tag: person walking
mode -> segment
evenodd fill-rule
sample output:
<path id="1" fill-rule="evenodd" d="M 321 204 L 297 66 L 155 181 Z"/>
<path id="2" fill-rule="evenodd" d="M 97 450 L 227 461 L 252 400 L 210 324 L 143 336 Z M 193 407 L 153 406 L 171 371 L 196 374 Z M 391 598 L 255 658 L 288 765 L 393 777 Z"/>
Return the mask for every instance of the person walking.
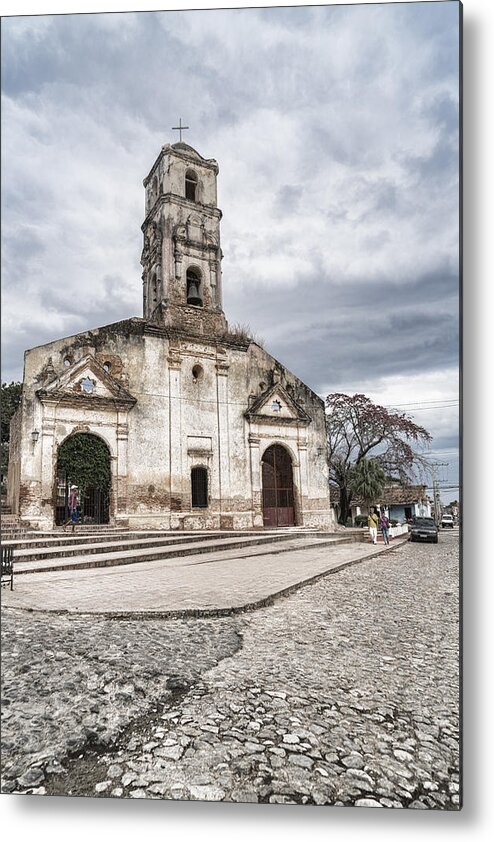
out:
<path id="1" fill-rule="evenodd" d="M 76 485 L 72 485 L 69 492 L 68 501 L 68 505 L 69 517 L 68 521 L 64 525 L 64 532 L 67 525 L 72 524 L 72 532 L 75 532 L 75 527 L 78 521 L 78 489 Z"/>
<path id="2" fill-rule="evenodd" d="M 375 508 L 373 506 L 368 516 L 368 526 L 371 539 L 373 544 L 377 544 L 377 529 L 379 521 L 379 518 Z"/>
<path id="3" fill-rule="evenodd" d="M 379 519 L 379 523 L 383 537 L 384 544 L 389 546 L 389 527 L 390 525 L 388 517 L 387 517 L 384 509 L 381 509 L 380 517 Z"/>

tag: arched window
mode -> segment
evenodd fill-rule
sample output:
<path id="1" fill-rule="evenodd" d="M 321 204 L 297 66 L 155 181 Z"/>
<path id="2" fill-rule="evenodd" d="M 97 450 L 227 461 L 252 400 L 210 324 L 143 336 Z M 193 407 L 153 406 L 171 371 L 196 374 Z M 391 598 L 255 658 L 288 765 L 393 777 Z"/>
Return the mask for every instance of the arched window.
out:
<path id="1" fill-rule="evenodd" d="M 191 170 L 187 170 L 185 177 L 185 195 L 186 199 L 196 202 L 197 200 L 197 192 L 198 178 L 195 172 Z"/>
<path id="2" fill-rule="evenodd" d="M 191 473 L 192 508 L 208 508 L 208 478 L 207 469 L 203 467 L 193 467 Z"/>
<path id="3" fill-rule="evenodd" d="M 187 304 L 197 306 L 203 306 L 201 290 L 201 278 L 199 270 L 193 269 L 187 269 L 186 277 L 187 283 Z"/>

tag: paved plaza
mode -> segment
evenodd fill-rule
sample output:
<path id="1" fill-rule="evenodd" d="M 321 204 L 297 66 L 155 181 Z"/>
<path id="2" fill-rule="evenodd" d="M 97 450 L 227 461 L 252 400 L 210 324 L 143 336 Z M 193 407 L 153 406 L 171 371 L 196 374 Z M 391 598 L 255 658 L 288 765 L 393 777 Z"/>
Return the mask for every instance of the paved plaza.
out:
<path id="1" fill-rule="evenodd" d="M 267 546 L 230 548 L 120 566 L 43 572 L 23 573 L 17 576 L 14 591 L 5 591 L 3 597 L 4 606 L 40 610 L 115 614 L 150 613 L 184 615 L 188 613 L 230 613 L 234 610 L 261 605 L 275 595 L 288 591 L 306 582 L 386 551 L 384 547 L 360 543 L 336 544 L 337 538 L 313 538 L 309 537 Z M 24 570 L 34 567 L 41 562 L 19 565 Z M 49 564 L 64 564 L 64 559 Z"/>
<path id="2" fill-rule="evenodd" d="M 459 758 L 458 533 L 441 533 L 439 545 L 404 544 L 374 556 L 370 546 L 358 548 L 369 556 L 254 610 L 221 617 L 124 617 L 43 611 L 51 597 L 47 577 L 63 574 L 38 574 L 43 596 L 35 611 L 4 598 L 2 630 L 3 721 L 2 728 L 3 791 L 142 798 L 202 799 L 247 802 L 456 810 L 460 804 Z M 72 572 L 84 594 L 97 582 L 107 604 L 113 587 L 118 590 L 117 613 L 133 586 L 136 603 L 143 599 L 140 570 L 120 569 Z M 236 578 L 239 606 L 245 600 L 243 571 L 254 561 L 244 559 L 237 567 L 218 561 L 218 582 L 234 595 Z M 201 591 L 204 565 L 187 566 L 184 559 L 174 574 L 194 578 L 196 592 Z M 19 578 L 14 595 L 29 592 L 31 574 Z M 355 546 L 335 547 L 330 553 L 355 551 Z M 56 595 L 64 590 L 54 577 L 51 592 Z M 215 599 L 208 592 L 205 604 L 218 605 Z M 287 566 L 290 552 L 278 557 Z"/>

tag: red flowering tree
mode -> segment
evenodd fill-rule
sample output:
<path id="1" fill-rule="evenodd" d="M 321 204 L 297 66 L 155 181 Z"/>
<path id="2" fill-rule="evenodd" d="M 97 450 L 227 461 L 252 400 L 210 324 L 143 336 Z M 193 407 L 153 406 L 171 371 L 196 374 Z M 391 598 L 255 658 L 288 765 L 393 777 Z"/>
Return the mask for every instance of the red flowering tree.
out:
<path id="1" fill-rule="evenodd" d="M 340 499 L 340 522 L 345 524 L 349 516 L 353 493 L 352 480 L 355 475 L 355 468 L 362 460 L 371 458 L 379 463 L 387 477 L 406 482 L 413 480 L 414 469 L 426 462 L 419 449 L 431 441 L 432 437 L 428 431 L 416 424 L 404 413 L 394 412 L 375 404 L 363 394 L 348 395 L 334 392 L 326 397 L 330 480 L 331 485 L 338 487 Z"/>

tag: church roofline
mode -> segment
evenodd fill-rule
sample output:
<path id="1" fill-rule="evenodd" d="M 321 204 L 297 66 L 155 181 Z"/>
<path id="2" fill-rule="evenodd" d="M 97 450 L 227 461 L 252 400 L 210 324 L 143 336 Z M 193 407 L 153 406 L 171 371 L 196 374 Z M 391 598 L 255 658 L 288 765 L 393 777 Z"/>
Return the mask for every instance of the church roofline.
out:
<path id="1" fill-rule="evenodd" d="M 58 345 L 64 342 L 68 343 L 83 337 L 91 337 L 91 335 L 102 332 L 107 332 L 113 330 L 120 333 L 134 333 L 143 331 L 143 327 L 146 323 L 146 319 L 139 317 L 130 317 L 130 318 L 100 326 L 92 327 L 80 332 L 63 337 L 59 337 L 39 345 L 25 350 L 24 355 L 25 356 L 41 348 L 47 348 L 53 345 Z"/>

